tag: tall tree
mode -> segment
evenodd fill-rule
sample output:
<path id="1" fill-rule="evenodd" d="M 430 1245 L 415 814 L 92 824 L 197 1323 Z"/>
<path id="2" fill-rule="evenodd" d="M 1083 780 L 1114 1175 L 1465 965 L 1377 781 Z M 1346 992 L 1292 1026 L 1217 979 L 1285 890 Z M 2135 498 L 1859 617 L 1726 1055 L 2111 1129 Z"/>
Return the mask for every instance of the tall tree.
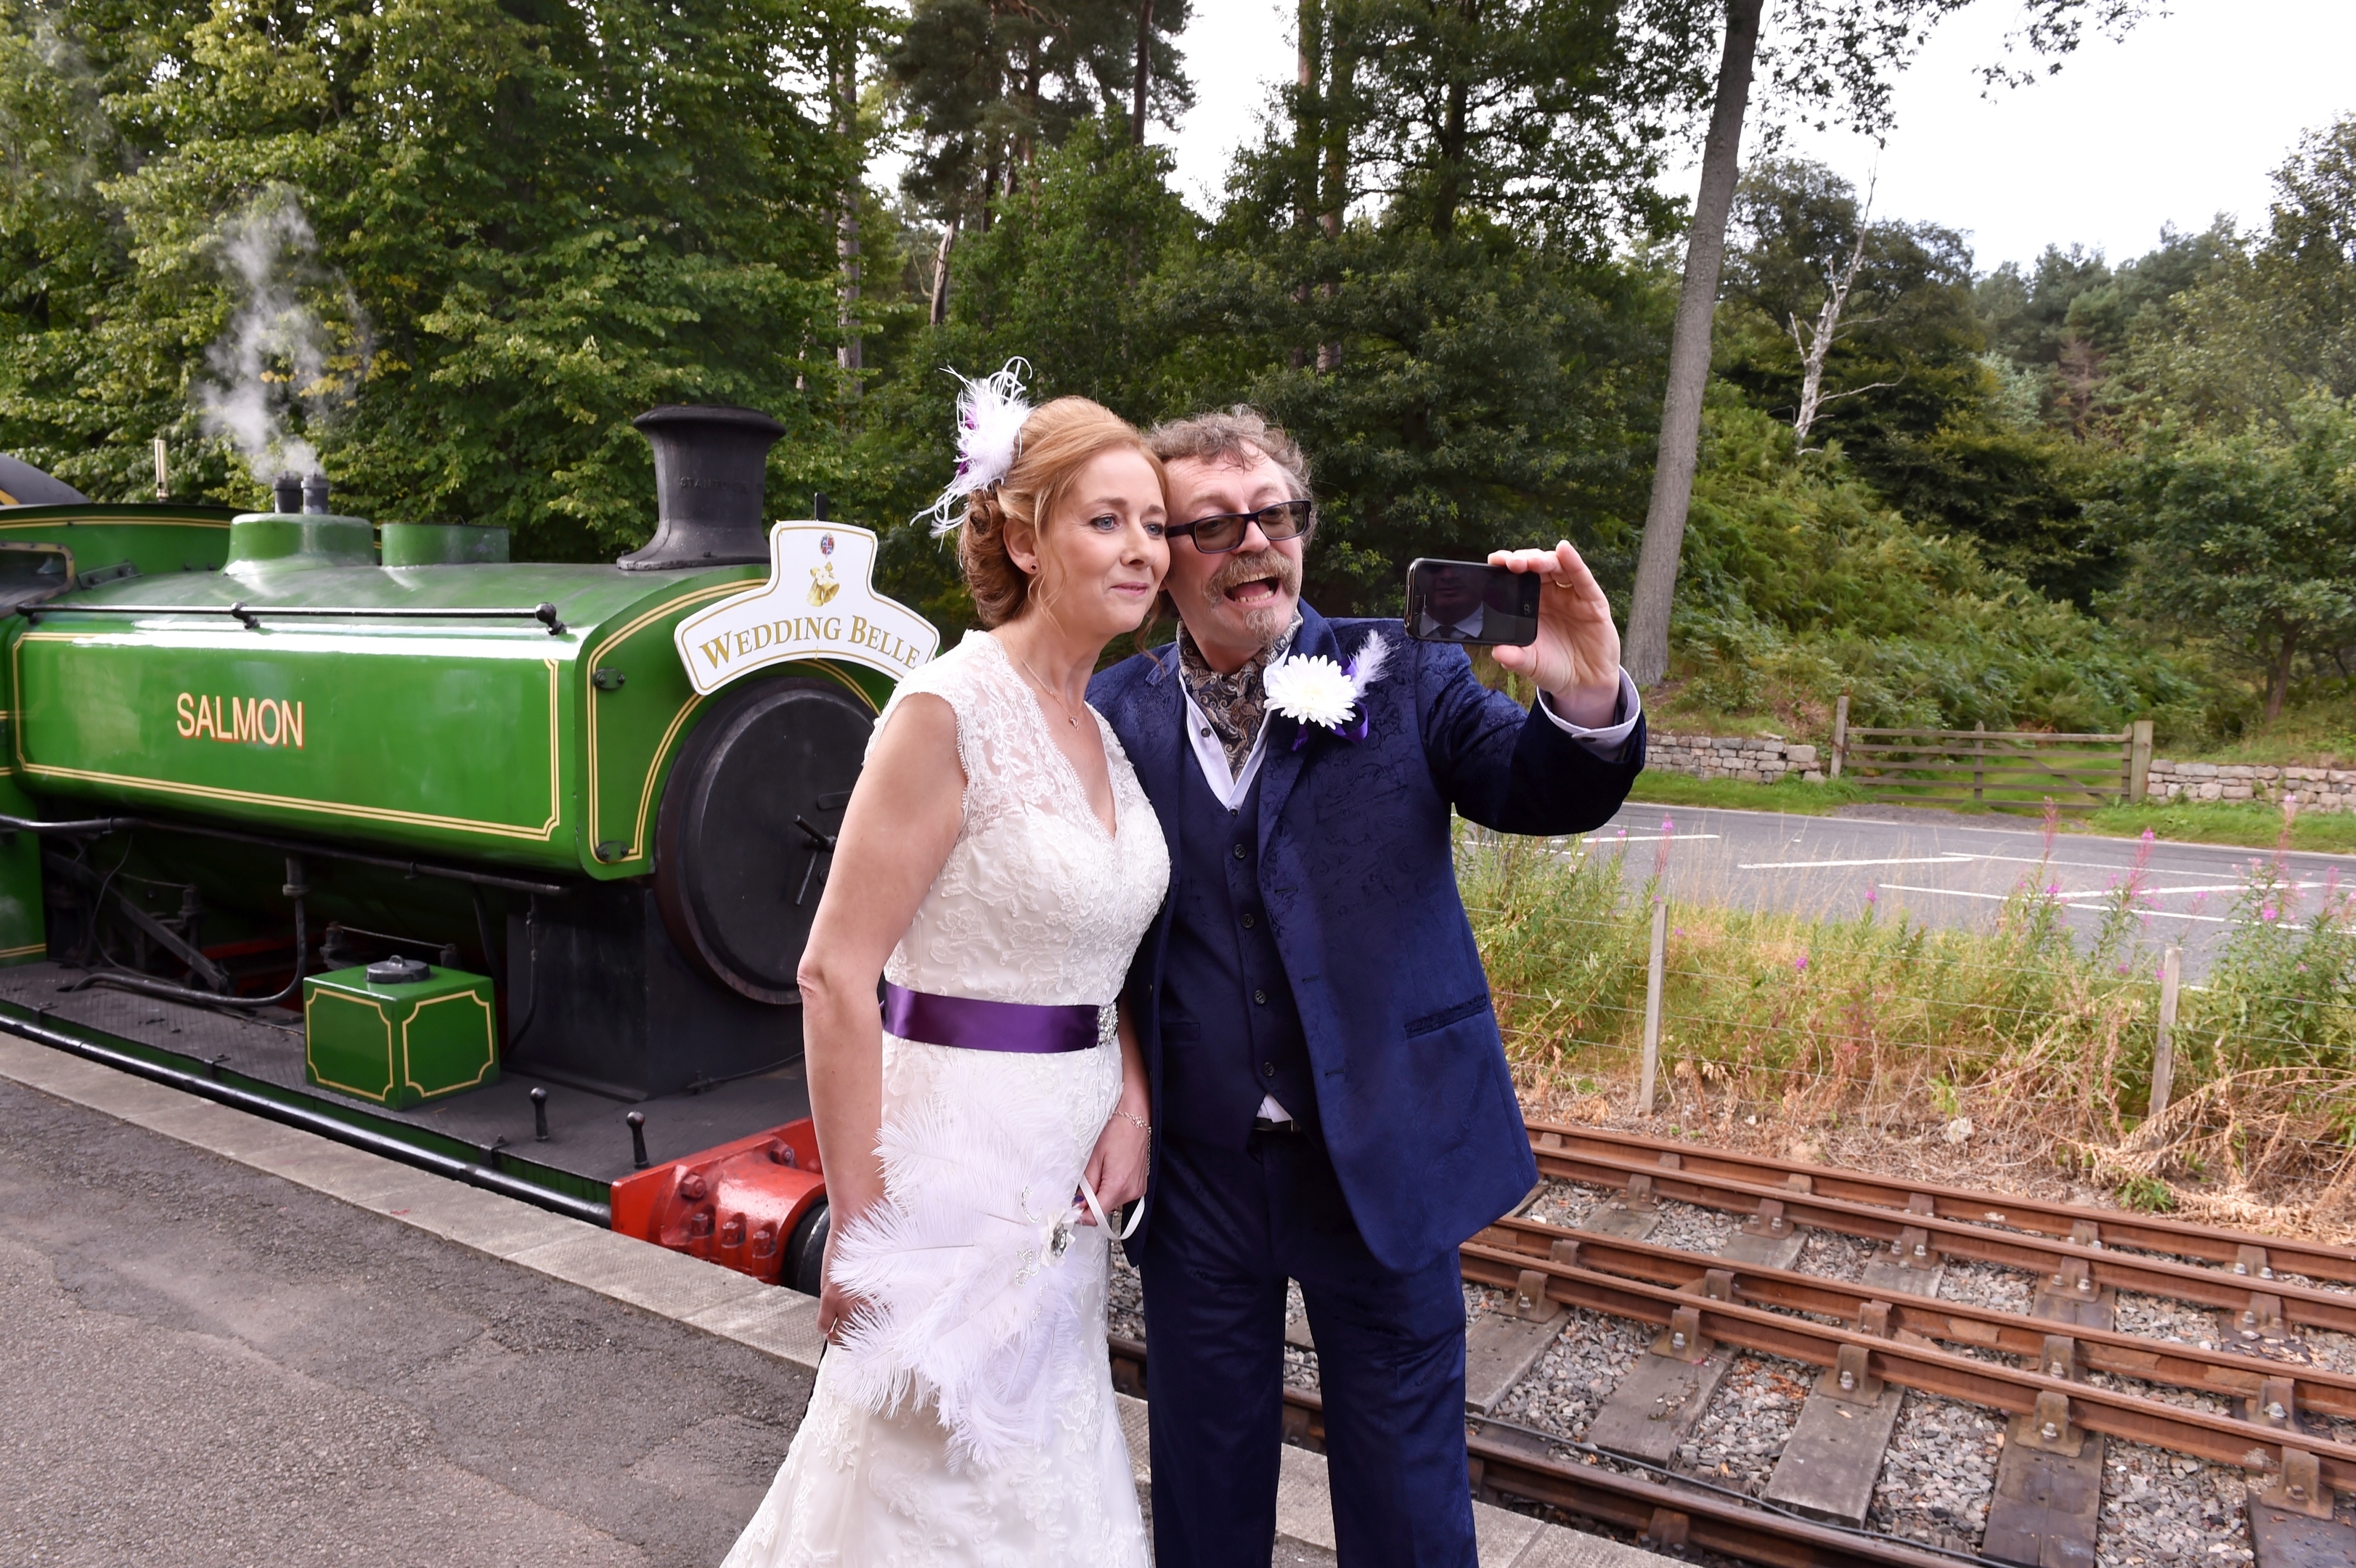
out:
<path id="1" fill-rule="evenodd" d="M 1667 672 L 1669 625 L 1693 477 L 1728 214 L 1735 190 L 1741 133 L 1759 54 L 1761 0 L 1726 0 L 1719 20 L 1719 66 L 1689 234 L 1680 308 L 1673 335 L 1657 461 L 1629 620 L 1628 668 L 1641 686 L 1654 685 Z M 1870 134 L 1890 124 L 1891 84 L 1936 21 L 1973 0 L 1793 0 L 1782 17 L 1786 40 L 1772 77 L 1780 102 L 1831 110 Z M 2026 23 L 2010 41 L 2051 59 L 2079 48 L 2090 23 L 2116 35 L 2149 11 L 2154 0 L 2025 0 Z M 1687 0 L 1655 0 L 1664 30 L 1691 33 L 1697 19 Z M 1990 82 L 2024 80 L 2019 70 L 1998 61 L 1983 73 Z"/>
<path id="2" fill-rule="evenodd" d="M 903 190 L 943 224 L 935 263 L 933 320 L 946 321 L 953 251 L 968 228 L 985 233 L 994 220 L 996 199 L 1014 192 L 1034 162 L 1093 114 L 1130 121 L 1135 140 L 1148 113 L 1174 116 L 1193 101 L 1173 38 L 1189 20 L 1188 0 L 1165 0 L 1139 9 L 1142 0 L 917 0 L 884 66 L 901 114 L 919 144 L 903 179 Z"/>
<path id="3" fill-rule="evenodd" d="M 581 558 L 641 542 L 649 530 L 650 461 L 629 417 L 657 401 L 729 400 L 770 407 L 794 424 L 813 417 L 796 383 L 825 384 L 834 373 L 837 203 L 853 171 L 819 91 L 787 85 L 826 80 L 819 16 L 799 0 L 541 0 L 533 5 L 472 0 L 66 0 L 51 11 L 0 13 L 0 101 L 61 96 L 84 116 L 85 135 L 0 187 L 0 248 L 36 259 L 0 295 L 0 442 L 106 499 L 150 489 L 154 436 L 173 442 L 175 494 L 251 503 L 262 491 L 226 445 L 204 433 L 197 392 L 207 379 L 284 376 L 306 365 L 346 394 L 287 410 L 293 431 L 318 448 L 353 509 L 512 526 L 519 553 Z M 306 349 L 291 356 L 254 338 L 252 355 L 206 353 L 258 301 L 283 293 L 316 322 Z M 15 48 L 36 26 L 52 29 L 54 48 Z"/>
<path id="4" fill-rule="evenodd" d="M 2159 431 L 2112 517 L 2138 538 L 2139 570 L 2122 600 L 2126 606 L 2219 642 L 2256 668 L 2269 725 L 2280 717 L 2301 653 L 2319 654 L 2356 639 L 2356 495 L 2347 476 L 2356 472 L 2356 409 L 2319 392 L 2295 404 L 2279 422 L 2266 420 L 2233 434 Z"/>

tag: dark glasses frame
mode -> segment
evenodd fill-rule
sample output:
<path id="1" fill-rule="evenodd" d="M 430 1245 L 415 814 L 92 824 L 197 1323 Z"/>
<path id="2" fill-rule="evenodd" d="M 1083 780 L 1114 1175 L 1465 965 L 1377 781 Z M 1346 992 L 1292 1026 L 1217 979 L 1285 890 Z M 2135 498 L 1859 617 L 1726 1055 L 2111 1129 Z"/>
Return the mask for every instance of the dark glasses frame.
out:
<path id="1" fill-rule="evenodd" d="M 1188 522 L 1169 524 L 1162 530 L 1165 539 L 1190 536 L 1197 551 L 1204 554 L 1229 553 L 1240 547 L 1255 522 L 1270 543 L 1310 535 L 1315 527 L 1314 504 L 1308 500 L 1290 500 L 1246 513 L 1215 515 Z M 1232 528 L 1233 537 L 1224 543 L 1217 542 Z"/>

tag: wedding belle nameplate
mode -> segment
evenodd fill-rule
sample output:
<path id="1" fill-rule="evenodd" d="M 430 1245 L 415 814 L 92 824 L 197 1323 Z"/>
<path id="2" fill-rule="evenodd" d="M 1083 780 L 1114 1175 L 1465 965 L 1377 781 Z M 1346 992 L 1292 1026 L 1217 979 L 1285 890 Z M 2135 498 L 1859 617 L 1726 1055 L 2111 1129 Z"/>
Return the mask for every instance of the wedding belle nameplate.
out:
<path id="1" fill-rule="evenodd" d="M 926 620 L 873 590 L 872 574 L 878 546 L 877 535 L 864 528 L 829 521 L 777 522 L 770 531 L 771 571 L 766 583 L 721 601 L 683 619 L 674 630 L 674 643 L 698 694 L 707 695 L 740 677 L 772 666 L 817 657 L 851 661 L 900 678 L 931 659 L 938 649 L 939 634 Z"/>

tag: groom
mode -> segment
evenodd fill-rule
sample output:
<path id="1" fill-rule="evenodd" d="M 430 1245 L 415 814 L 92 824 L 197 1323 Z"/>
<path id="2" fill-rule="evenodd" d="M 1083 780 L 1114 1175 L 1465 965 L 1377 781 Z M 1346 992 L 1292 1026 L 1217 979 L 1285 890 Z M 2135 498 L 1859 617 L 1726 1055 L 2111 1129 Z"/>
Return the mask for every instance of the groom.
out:
<path id="1" fill-rule="evenodd" d="M 1312 513 L 1305 460 L 1284 432 L 1243 409 L 1161 426 L 1148 436 L 1168 470 L 1173 523 L 1167 587 L 1183 625 L 1175 643 L 1108 669 L 1090 687 L 1151 796 L 1173 859 L 1170 898 L 1142 944 L 1126 991 L 1151 1071 L 1156 1154 L 1137 1240 L 1149 1339 L 1153 1527 L 1161 1568 L 1265 1568 L 1274 1542 L 1287 1278 L 1300 1281 L 1318 1355 L 1341 1563 L 1475 1567 L 1463 1424 L 1464 1320 L 1456 1246 L 1523 1198 L 1537 1179 L 1479 955 L 1452 878 L 1451 813 L 1503 832 L 1551 835 L 1592 829 L 1612 816 L 1643 764 L 1644 726 L 1604 596 L 1569 544 L 1494 559 L 1546 575 L 1537 645 L 1497 654 L 1545 693 L 1532 712 L 1478 684 L 1463 647 L 1408 640 L 1397 621 L 1328 621 L 1298 600 Z M 1262 678 L 1285 656 L 1362 661 L 1377 635 L 1390 647 L 1386 665 L 1340 724 L 1303 723 Z"/>

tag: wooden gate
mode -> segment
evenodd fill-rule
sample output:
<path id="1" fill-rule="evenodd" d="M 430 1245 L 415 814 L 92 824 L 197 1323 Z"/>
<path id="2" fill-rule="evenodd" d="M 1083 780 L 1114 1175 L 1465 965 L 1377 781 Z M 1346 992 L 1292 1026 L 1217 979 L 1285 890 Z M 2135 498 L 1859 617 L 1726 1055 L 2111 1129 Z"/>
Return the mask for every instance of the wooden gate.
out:
<path id="1" fill-rule="evenodd" d="M 1975 805 L 1998 809 L 2041 812 L 2048 802 L 2062 812 L 2092 812 L 2105 805 L 2142 801 L 2152 752 L 2152 722 L 2141 720 L 2118 733 L 2068 733 L 1849 727 L 1845 696 L 1837 707 L 1829 773 L 1918 805 Z"/>

